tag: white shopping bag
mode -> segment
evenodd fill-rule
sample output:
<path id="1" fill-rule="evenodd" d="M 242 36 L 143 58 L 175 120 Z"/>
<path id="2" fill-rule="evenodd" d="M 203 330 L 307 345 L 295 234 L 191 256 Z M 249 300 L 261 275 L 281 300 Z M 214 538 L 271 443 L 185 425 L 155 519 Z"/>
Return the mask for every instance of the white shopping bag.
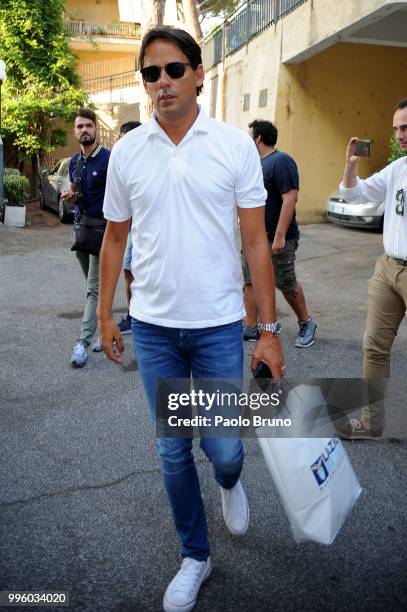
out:
<path id="1" fill-rule="evenodd" d="M 294 538 L 298 542 L 309 540 L 324 544 L 332 543 L 359 496 L 362 490 L 353 470 L 341 441 L 333 435 L 329 437 L 304 437 L 298 438 L 284 437 L 264 437 L 269 433 L 263 428 L 257 428 L 256 433 L 269 470 L 286 510 Z M 327 413 L 324 399 L 318 387 L 302 385 L 290 391 L 287 397 L 286 410 L 302 435 L 304 430 L 298 427 L 316 407 L 322 421 L 327 422 Z"/>

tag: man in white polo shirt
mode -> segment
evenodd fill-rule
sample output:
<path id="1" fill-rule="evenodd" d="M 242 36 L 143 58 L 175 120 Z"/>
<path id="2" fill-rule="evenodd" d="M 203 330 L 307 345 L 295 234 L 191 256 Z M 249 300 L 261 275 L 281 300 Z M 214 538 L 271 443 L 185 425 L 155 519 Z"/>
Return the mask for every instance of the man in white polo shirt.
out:
<path id="1" fill-rule="evenodd" d="M 127 236 L 128 220 L 132 217 L 133 271 L 132 297 L 130 307 L 135 352 L 153 419 L 156 412 L 156 380 L 163 379 L 241 379 L 243 375 L 242 299 L 239 251 L 236 241 L 236 224 L 238 211 L 243 243 L 258 301 L 263 331 L 252 358 L 252 369 L 262 360 L 269 366 L 275 378 L 281 378 L 284 368 L 282 351 L 278 336 L 280 327 L 276 319 L 274 280 L 264 223 L 265 190 L 257 151 L 251 139 L 242 131 L 207 117 L 196 103 L 204 78 L 200 47 L 187 32 L 172 27 L 147 31 L 143 39 L 139 59 L 144 86 L 155 107 L 154 116 L 145 124 L 125 136 L 114 147 L 109 165 L 104 210 L 108 222 L 101 257 L 100 295 L 98 313 L 102 343 L 107 356 L 120 364 L 123 347 L 119 331 L 112 318 L 112 305 Z M 164 610 L 186 612 L 194 607 L 201 584 L 210 575 L 211 565 L 205 513 L 192 451 L 192 440 L 184 438 L 158 438 L 158 447 L 164 481 L 175 524 L 181 542 L 182 566 L 164 594 Z M 249 526 L 248 502 L 240 478 L 243 461 L 243 448 L 240 438 L 201 438 L 201 446 L 213 465 L 215 478 L 220 486 L 224 519 L 229 530 L 236 535 L 243 535 Z"/>
<path id="2" fill-rule="evenodd" d="M 363 343 L 363 376 L 368 379 L 370 388 L 378 399 L 367 401 L 360 417 L 353 418 L 344 426 L 338 426 L 338 430 L 342 437 L 353 439 L 372 439 L 381 437 L 384 425 L 384 409 L 382 400 L 390 370 L 390 351 L 400 324 L 404 317 L 407 307 L 407 157 L 401 157 L 367 179 L 361 180 L 357 175 L 357 168 L 359 157 L 355 155 L 355 142 L 357 138 L 353 137 L 348 144 L 344 174 L 340 189 L 345 198 L 357 202 L 385 202 L 383 240 L 385 253 L 378 258 L 373 277 L 369 280 L 368 301 L 368 312 Z M 407 153 L 407 98 L 398 103 L 393 119 L 393 127 L 396 140 L 401 152 Z"/>

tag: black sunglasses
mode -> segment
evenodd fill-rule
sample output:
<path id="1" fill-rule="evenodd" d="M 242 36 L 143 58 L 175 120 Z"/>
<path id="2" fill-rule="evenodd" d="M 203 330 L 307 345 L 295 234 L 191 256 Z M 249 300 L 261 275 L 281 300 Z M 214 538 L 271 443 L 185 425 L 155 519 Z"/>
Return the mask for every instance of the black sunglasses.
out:
<path id="1" fill-rule="evenodd" d="M 399 189 L 396 194 L 396 203 L 397 201 L 396 208 L 396 214 L 402 216 L 404 215 L 404 189 Z"/>
<path id="2" fill-rule="evenodd" d="M 158 66 L 150 66 L 140 69 L 140 74 L 141 72 L 143 78 L 146 82 L 151 83 L 156 82 L 160 77 L 161 73 L 161 69 L 163 68 L 167 74 L 171 79 L 178 79 L 184 76 L 185 72 L 187 66 L 193 66 L 189 63 L 181 62 L 171 62 L 166 65 L 162 67 Z"/>

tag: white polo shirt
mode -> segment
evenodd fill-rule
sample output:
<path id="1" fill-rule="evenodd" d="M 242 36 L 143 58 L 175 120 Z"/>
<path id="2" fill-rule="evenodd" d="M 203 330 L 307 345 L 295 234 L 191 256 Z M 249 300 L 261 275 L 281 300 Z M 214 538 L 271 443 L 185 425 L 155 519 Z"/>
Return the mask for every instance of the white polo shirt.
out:
<path id="1" fill-rule="evenodd" d="M 237 206 L 245 208 L 264 206 L 266 197 L 259 155 L 252 139 L 241 130 L 208 117 L 200 107 L 199 116 L 178 146 L 173 144 L 154 117 L 145 124 L 130 132 L 114 146 L 110 158 L 104 202 L 104 214 L 106 219 L 119 222 L 132 218 L 132 273 L 134 277 L 130 310 L 131 316 L 142 321 L 166 327 L 189 328 L 211 327 L 235 321 L 243 317 L 240 255 L 236 239 Z"/>
<path id="2" fill-rule="evenodd" d="M 395 258 L 407 260 L 407 200 L 405 204 L 404 216 L 396 215 L 396 194 L 399 189 L 403 189 L 407 199 L 407 155 L 394 161 L 379 172 L 364 180 L 357 177 L 356 184 L 353 188 L 345 188 L 342 181 L 339 188 L 346 199 L 360 203 L 369 202 L 385 202 L 384 212 L 383 242 L 386 254 Z"/>

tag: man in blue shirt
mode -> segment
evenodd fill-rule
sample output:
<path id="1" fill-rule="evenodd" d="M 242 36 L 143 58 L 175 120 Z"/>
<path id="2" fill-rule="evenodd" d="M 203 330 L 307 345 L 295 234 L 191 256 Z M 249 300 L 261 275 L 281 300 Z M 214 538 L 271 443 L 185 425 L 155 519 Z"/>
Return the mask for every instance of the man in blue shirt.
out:
<path id="1" fill-rule="evenodd" d="M 74 225 L 77 221 L 80 213 L 84 212 L 90 216 L 103 219 L 103 204 L 110 151 L 96 143 L 96 115 L 91 109 L 80 109 L 77 114 L 74 125 L 74 134 L 80 145 L 80 152 L 73 155 L 70 161 L 69 168 L 70 186 L 67 192 L 62 194 L 63 199 L 69 202 L 75 201 Z M 99 256 L 92 255 L 81 251 L 75 251 L 86 280 L 86 303 L 78 340 L 73 350 L 71 361 L 71 366 L 79 368 L 86 364 L 88 355 L 87 351 L 97 327 L 96 310 L 98 300 L 99 282 Z"/>
<path id="2" fill-rule="evenodd" d="M 265 212 L 265 224 L 277 287 L 297 316 L 299 329 L 295 344 L 296 348 L 307 348 L 313 345 L 317 327 L 308 312 L 302 287 L 297 281 L 295 269 L 295 253 L 298 247 L 300 234 L 296 220 L 295 206 L 298 198 L 299 184 L 299 177 L 296 163 L 289 155 L 276 149 L 278 130 L 271 122 L 263 120 L 254 120 L 249 126 L 251 134 L 260 155 L 264 182 L 267 193 Z M 260 334 L 257 326 L 258 320 L 258 310 L 249 270 L 245 258 L 243 257 L 244 294 L 246 313 L 246 323 L 244 329 L 244 339 L 258 341 Z"/>

